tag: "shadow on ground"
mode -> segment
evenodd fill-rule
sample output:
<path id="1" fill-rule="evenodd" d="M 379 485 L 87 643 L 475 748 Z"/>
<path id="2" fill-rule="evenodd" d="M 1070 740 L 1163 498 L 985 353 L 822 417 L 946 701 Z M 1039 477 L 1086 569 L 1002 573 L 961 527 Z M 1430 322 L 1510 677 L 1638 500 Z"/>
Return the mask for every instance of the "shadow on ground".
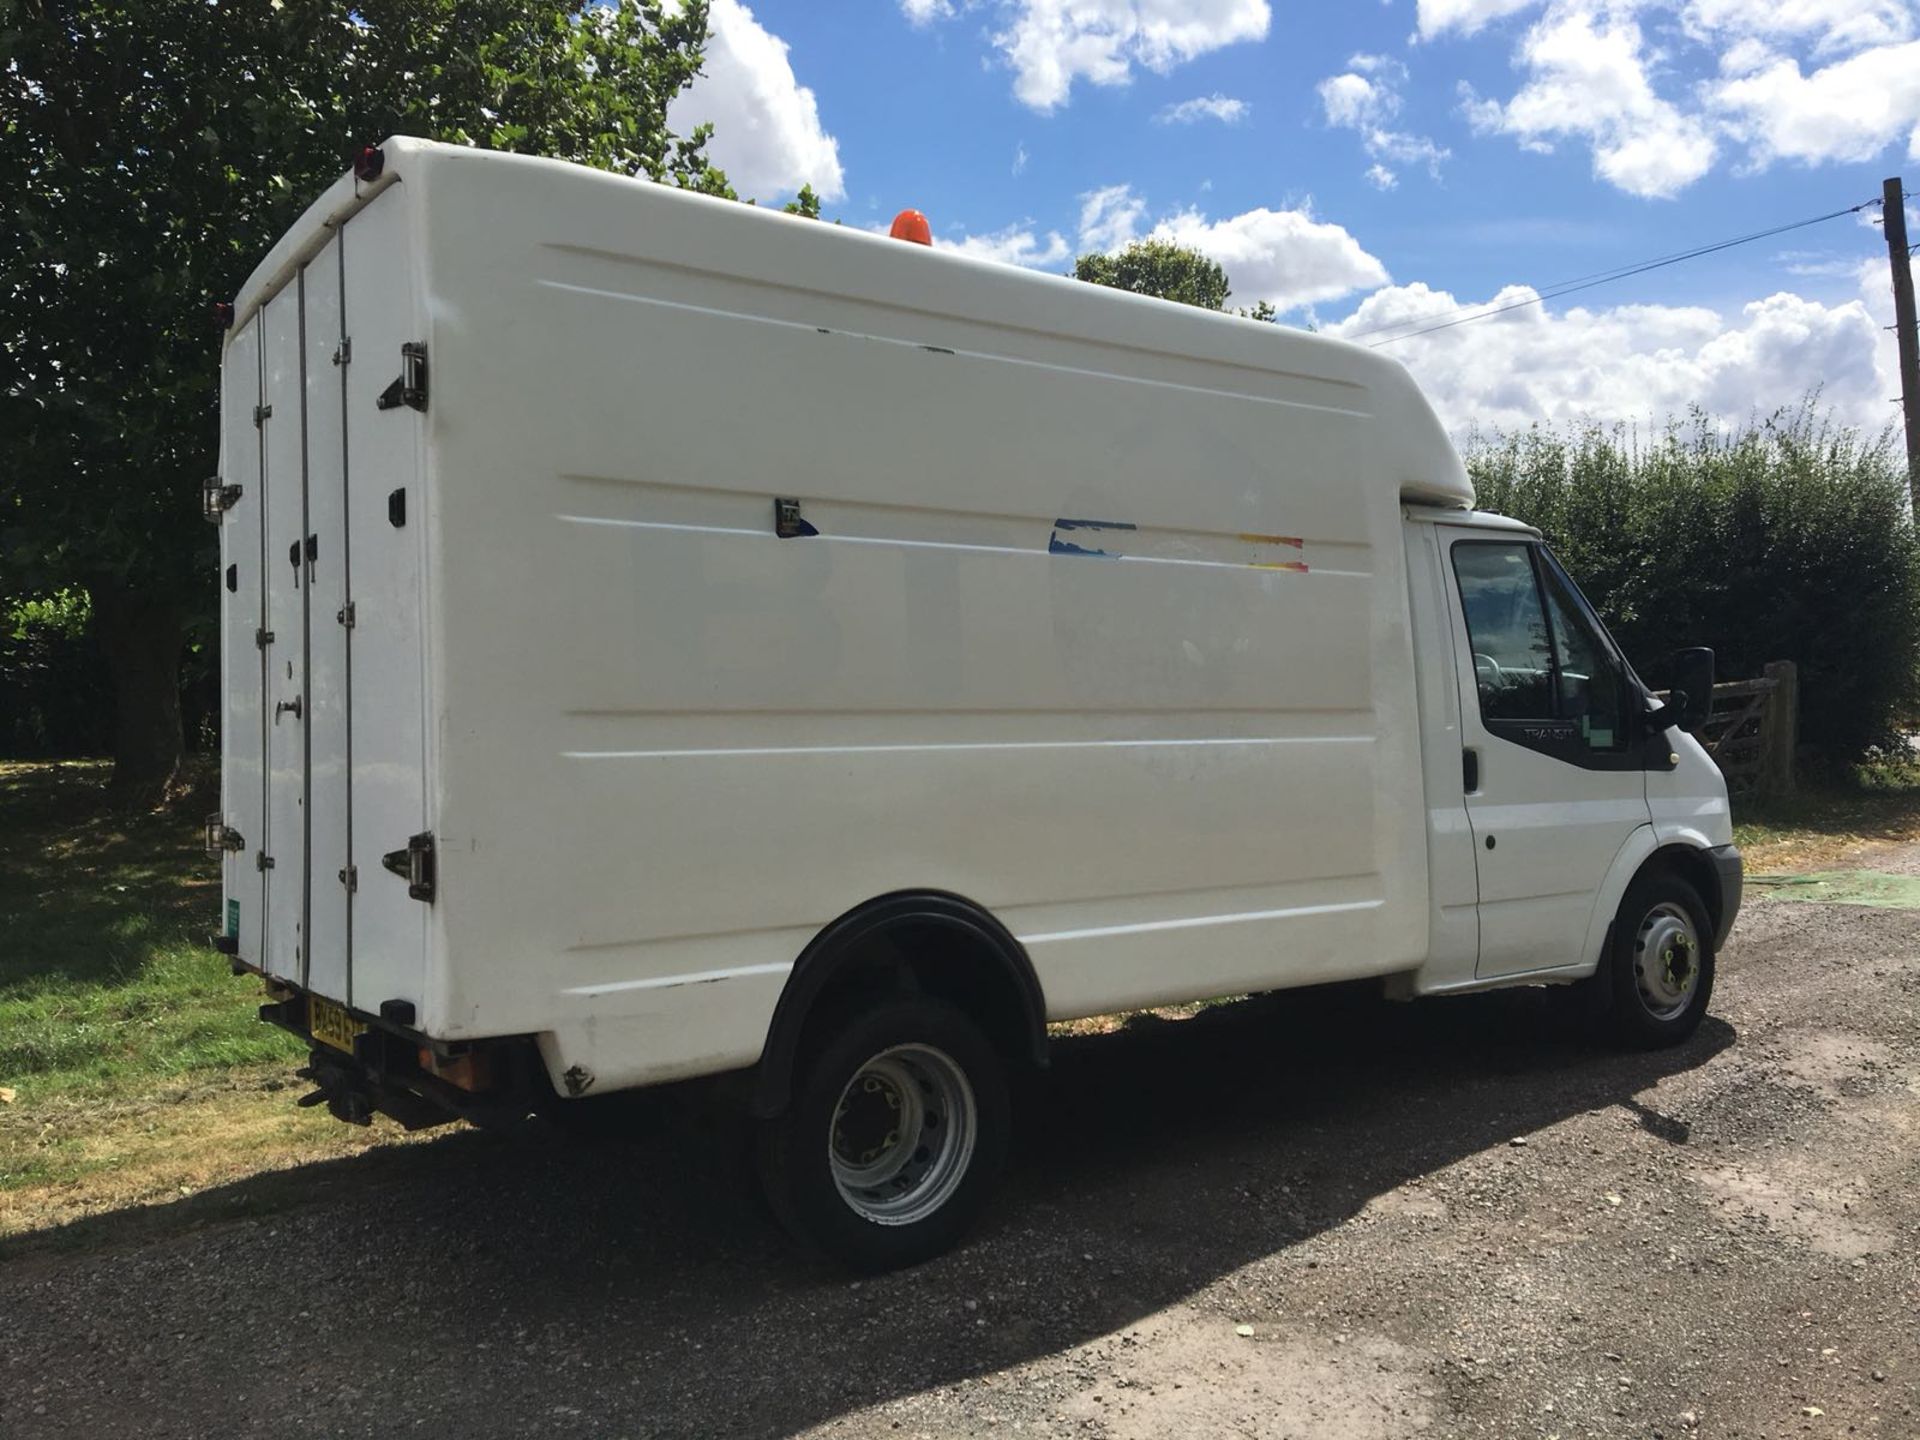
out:
<path id="1" fill-rule="evenodd" d="M 1640 1056 L 1598 1049 L 1538 990 L 1398 1006 L 1352 991 L 1267 996 L 1057 1045 L 1053 1071 L 1022 1098 L 1019 1157 L 992 1218 L 968 1247 L 927 1267 L 858 1285 L 793 1251 L 752 1201 L 739 1133 L 665 1106 L 637 1117 L 647 1139 L 598 1143 L 472 1134 L 252 1178 L 152 1212 L 116 1212 L 0 1250 L 0 1372 L 59 1379 L 34 1427 L 229 1432 L 237 1415 L 257 1431 L 376 1429 L 398 1415 L 461 1432 L 784 1435 L 853 1410 L 1066 1348 L 1179 1301 L 1223 1274 L 1333 1226 L 1400 1184 L 1588 1109 L 1626 1104 L 1652 1133 L 1677 1144 L 1687 1137 L 1646 1092 L 1664 1077 L 1701 1065 L 1734 1041 L 1732 1028 L 1712 1018 L 1685 1048 Z M 79 1328 L 64 1333 L 7 1322 L 22 1289 L 57 1295 Z M 133 1323 L 155 1342 L 133 1357 L 105 1353 L 101 1339 Z"/>

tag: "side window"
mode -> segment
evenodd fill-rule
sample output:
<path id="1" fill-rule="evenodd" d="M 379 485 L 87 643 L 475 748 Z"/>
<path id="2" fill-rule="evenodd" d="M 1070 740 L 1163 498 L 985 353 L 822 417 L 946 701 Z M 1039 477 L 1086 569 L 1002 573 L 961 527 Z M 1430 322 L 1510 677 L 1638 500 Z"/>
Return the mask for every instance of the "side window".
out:
<path id="1" fill-rule="evenodd" d="M 1490 720 L 1545 720 L 1554 718 L 1553 655 L 1546 618 L 1534 576 L 1529 544 L 1462 542 L 1452 546 L 1452 557 L 1470 641 L 1483 718 Z"/>
<path id="2" fill-rule="evenodd" d="M 1624 684 L 1618 666 L 1555 564 L 1542 566 L 1555 652 L 1558 660 L 1556 695 L 1559 717 L 1576 723 L 1581 740 L 1593 751 L 1616 751 L 1625 747 Z"/>

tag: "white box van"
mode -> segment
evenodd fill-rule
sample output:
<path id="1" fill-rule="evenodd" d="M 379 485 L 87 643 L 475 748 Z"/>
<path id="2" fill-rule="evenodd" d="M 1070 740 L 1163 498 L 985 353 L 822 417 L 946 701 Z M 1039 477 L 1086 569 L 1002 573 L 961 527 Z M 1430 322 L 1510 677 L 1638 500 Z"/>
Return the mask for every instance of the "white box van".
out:
<path id="1" fill-rule="evenodd" d="M 226 315 L 221 471 L 204 498 L 221 531 L 223 802 L 207 838 L 224 859 L 224 951 L 269 982 L 265 1017 L 311 1039 L 317 1094 L 344 1120 L 559 1115 L 626 1088 L 734 1072 L 761 1127 L 768 1191 L 793 1228 L 856 1266 L 904 1264 L 948 1246 L 981 1208 L 1007 1143 L 1007 1068 L 1044 1065 L 1052 1020 L 1369 976 L 1408 998 L 1515 984 L 1585 982 L 1633 1044 L 1675 1043 L 1699 1022 L 1742 888 L 1722 778 L 1688 732 L 1711 686 L 1711 654 L 1685 652 L 1685 700 L 1654 701 L 1533 529 L 1479 512 L 1456 451 L 1404 369 L 1368 349 L 560 163 L 396 139 L 366 154 L 269 253 Z"/>

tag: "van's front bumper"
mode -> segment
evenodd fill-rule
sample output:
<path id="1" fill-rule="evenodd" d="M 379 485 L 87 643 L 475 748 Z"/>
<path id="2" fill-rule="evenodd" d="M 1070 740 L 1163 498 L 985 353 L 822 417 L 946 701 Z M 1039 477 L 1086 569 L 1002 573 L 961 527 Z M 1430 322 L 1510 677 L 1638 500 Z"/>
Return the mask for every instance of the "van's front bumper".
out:
<path id="1" fill-rule="evenodd" d="M 1714 947 L 1716 952 L 1723 947 L 1735 923 L 1742 903 L 1744 884 L 1743 859 L 1737 846 L 1730 844 L 1709 849 L 1706 853 L 1715 868 L 1719 890 L 1718 921 L 1715 928 Z"/>

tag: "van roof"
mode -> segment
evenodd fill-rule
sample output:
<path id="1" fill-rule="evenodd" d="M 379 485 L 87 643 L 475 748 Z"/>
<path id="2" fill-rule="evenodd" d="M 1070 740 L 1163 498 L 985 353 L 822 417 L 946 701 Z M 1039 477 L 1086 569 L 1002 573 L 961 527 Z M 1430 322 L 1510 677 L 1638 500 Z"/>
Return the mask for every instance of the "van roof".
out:
<path id="1" fill-rule="evenodd" d="M 852 226 L 832 225 L 561 161 L 393 136 L 380 145 L 385 161 L 378 179 L 362 183 L 349 171 L 321 194 L 259 263 L 236 297 L 233 333 L 331 239 L 345 221 L 388 187 L 415 179 L 431 190 L 436 169 L 484 180 L 499 167 L 544 167 L 576 177 L 570 184 L 627 187 L 637 207 L 690 207 L 730 242 L 715 251 L 773 253 L 796 261 L 831 244 L 837 255 L 860 254 L 856 264 L 835 264 L 829 285 L 851 298 L 882 298 L 931 316 L 998 317 L 1011 325 L 1303 380 L 1322 380 L 1367 392 L 1379 444 L 1368 468 L 1383 469 L 1402 499 L 1458 512 L 1472 506 L 1473 489 L 1449 436 L 1403 365 L 1379 351 L 1321 334 L 1103 287 L 941 248 L 912 245 Z"/>

